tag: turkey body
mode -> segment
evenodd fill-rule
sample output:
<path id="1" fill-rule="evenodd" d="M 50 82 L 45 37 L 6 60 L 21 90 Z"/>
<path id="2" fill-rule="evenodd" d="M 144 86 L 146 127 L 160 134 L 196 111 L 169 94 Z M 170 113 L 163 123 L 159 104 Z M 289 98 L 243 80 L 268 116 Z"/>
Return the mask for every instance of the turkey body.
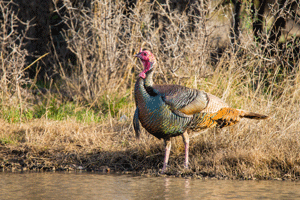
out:
<path id="1" fill-rule="evenodd" d="M 217 127 L 221 128 L 232 125 L 240 121 L 241 117 L 255 118 L 255 113 L 248 113 L 248 115 L 243 111 L 231 108 L 219 98 L 206 92 L 193 89 L 178 85 L 151 85 L 153 87 L 145 86 L 145 81 L 141 78 L 139 78 L 136 83 L 135 88 L 135 99 L 137 107 L 134 119 L 136 125 L 139 121 L 147 131 L 159 139 L 174 137 L 183 134 L 188 129 L 195 131 L 203 129 Z"/>
<path id="2" fill-rule="evenodd" d="M 178 85 L 159 85 L 153 84 L 153 69 L 155 62 L 155 58 L 151 52 L 146 50 L 144 51 L 141 50 L 136 56 L 141 59 L 144 66 L 144 70 L 140 75 L 135 85 L 134 93 L 135 95 L 136 109 L 133 120 L 134 129 L 138 138 L 140 134 L 140 128 L 139 123 L 151 134 L 160 139 L 164 139 L 166 148 L 162 172 L 163 174 L 165 170 L 168 162 L 171 146 L 170 138 L 181 135 L 185 144 L 185 167 L 188 167 L 188 156 L 189 140 L 187 130 L 198 131 L 202 129 L 217 127 L 221 128 L 233 125 L 240 121 L 241 118 L 260 119 L 266 119 L 267 116 L 255 113 L 232 108 L 231 108 L 221 99 L 211 94 L 199 90 L 193 89 Z"/>
<path id="3" fill-rule="evenodd" d="M 158 92 L 159 93 L 154 93 L 153 91 L 149 92 L 144 85 L 144 79 L 139 78 L 135 86 L 135 98 L 137 107 L 136 112 L 135 120 L 137 124 L 139 120 L 143 127 L 150 133 L 159 139 L 164 138 L 168 138 L 180 135 L 184 133 L 188 127 L 191 121 L 192 117 L 187 115 L 181 115 L 177 113 L 172 111 L 173 109 L 171 106 L 165 103 L 164 99 L 166 96 L 166 94 Z M 171 91 L 169 89 L 169 94 Z"/>

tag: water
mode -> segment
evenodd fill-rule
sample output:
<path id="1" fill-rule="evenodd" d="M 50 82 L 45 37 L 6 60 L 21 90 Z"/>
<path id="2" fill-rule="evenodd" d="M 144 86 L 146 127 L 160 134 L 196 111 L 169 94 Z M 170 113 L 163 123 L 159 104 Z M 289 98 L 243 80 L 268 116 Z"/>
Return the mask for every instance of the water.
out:
<path id="1" fill-rule="evenodd" d="M 28 199 L 32 200 L 39 199 L 116 199 L 194 199 L 300 199 L 300 182 L 282 181 L 246 181 L 214 180 L 189 179 L 165 177 L 152 177 L 148 178 L 139 176 L 121 175 L 107 175 L 92 173 L 59 173 L 0 173 L 0 199 Z"/>

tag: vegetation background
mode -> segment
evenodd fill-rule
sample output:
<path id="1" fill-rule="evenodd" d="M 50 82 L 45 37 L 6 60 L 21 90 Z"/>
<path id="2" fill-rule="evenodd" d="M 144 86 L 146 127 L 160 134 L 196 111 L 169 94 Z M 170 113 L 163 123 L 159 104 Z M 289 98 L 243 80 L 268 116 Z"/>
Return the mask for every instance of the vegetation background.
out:
<path id="1" fill-rule="evenodd" d="M 169 1 L 157 0 L 151 1 L 109 0 L 73 1 L 44 1 L 13 0 L 0 2 L 0 121 L 0 170 L 56 170 L 131 171 L 139 173 L 156 174 L 162 166 L 163 154 L 163 143 L 144 131 L 139 141 L 134 138 L 132 119 L 135 107 L 133 93 L 133 87 L 142 66 L 133 56 L 141 47 L 150 49 L 156 55 L 158 62 L 155 78 L 156 83 L 178 84 L 206 91 L 220 97 L 233 107 L 269 115 L 270 119 L 262 121 L 245 120 L 235 126 L 218 130 L 206 130 L 192 135 L 190 149 L 190 170 L 183 170 L 184 150 L 181 138 L 173 138 L 173 146 L 171 152 L 169 174 L 179 176 L 188 175 L 206 177 L 253 179 L 300 179 L 300 75 L 299 68 L 300 6 L 298 1 L 226 1 L 222 0 L 206 1 Z"/>

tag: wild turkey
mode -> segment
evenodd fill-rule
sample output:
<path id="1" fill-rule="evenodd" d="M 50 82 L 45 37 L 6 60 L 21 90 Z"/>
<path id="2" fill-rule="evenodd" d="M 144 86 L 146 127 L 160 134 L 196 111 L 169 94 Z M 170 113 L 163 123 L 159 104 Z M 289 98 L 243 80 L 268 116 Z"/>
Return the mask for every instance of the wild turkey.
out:
<path id="1" fill-rule="evenodd" d="M 147 131 L 159 139 L 164 139 L 165 145 L 165 154 L 162 172 L 163 174 L 165 172 L 168 162 L 171 146 L 170 138 L 177 136 L 182 135 L 185 146 L 185 161 L 184 165 L 187 169 L 188 163 L 189 137 L 187 131 L 189 129 L 195 131 L 208 128 L 217 127 L 221 128 L 235 124 L 240 121 L 241 118 L 260 119 L 266 119 L 268 116 L 242 110 L 231 108 L 219 98 L 206 92 L 193 89 L 178 85 L 159 85 L 153 84 L 153 74 L 156 61 L 155 57 L 150 51 L 141 49 L 139 53 L 134 55 L 140 59 L 145 69 L 139 74 L 139 77 L 135 85 L 135 101 L 137 107 L 134 114 L 133 123 L 137 138 L 140 134 L 140 130 L 139 121 Z"/>

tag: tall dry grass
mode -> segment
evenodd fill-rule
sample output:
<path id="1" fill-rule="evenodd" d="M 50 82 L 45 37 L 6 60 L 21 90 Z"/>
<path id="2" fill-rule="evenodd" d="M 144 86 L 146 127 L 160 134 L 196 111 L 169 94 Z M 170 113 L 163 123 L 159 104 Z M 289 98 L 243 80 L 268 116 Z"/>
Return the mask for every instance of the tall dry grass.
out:
<path id="1" fill-rule="evenodd" d="M 20 33 L 18 32 L 16 24 L 18 23 L 18 19 L 16 15 L 11 6 L 14 2 L 0 2 L 0 11 L 1 15 L 0 20 L 0 61 L 1 68 L 0 71 L 0 87 L 1 111 L 3 116 L 10 107 L 17 107 L 17 110 L 22 114 L 26 109 L 26 101 L 30 98 L 30 94 L 25 89 L 24 91 L 24 86 L 28 85 L 34 82 L 34 80 L 30 80 L 26 75 L 26 71 L 30 66 L 26 66 L 26 56 L 28 56 L 28 53 L 24 47 L 26 37 L 26 33 L 32 25 L 30 25 L 30 22 L 23 22 L 25 27 L 24 32 Z"/>
<path id="2" fill-rule="evenodd" d="M 0 3 L 2 11 L 1 32 L 1 108 L 2 112 L 12 107 L 25 114 L 27 109 L 34 110 L 35 105 L 44 105 L 46 112 L 39 117 L 21 117 L 16 124 L 2 116 L 0 138 L 1 150 L 0 168 L 17 167 L 38 168 L 47 167 L 66 168 L 70 167 L 97 170 L 103 165 L 118 170 L 156 171 L 162 166 L 163 150 L 163 143 L 144 131 L 139 141 L 135 139 L 131 121 L 134 111 L 133 85 L 142 66 L 133 56 L 141 46 L 150 49 L 158 59 L 154 82 L 177 84 L 200 89 L 220 97 L 233 107 L 269 115 L 270 119 L 262 121 L 243 120 L 238 125 L 220 130 L 207 130 L 192 134 L 190 152 L 190 169 L 186 173 L 224 177 L 257 178 L 291 177 L 296 178 L 300 176 L 300 122 L 300 88 L 299 55 L 295 53 L 299 46 L 299 38 L 295 38 L 284 44 L 271 44 L 267 36 L 262 33 L 260 44 L 252 40 L 251 31 L 243 31 L 240 36 L 241 40 L 233 44 L 228 43 L 222 54 L 217 54 L 218 34 L 230 41 L 229 22 L 226 16 L 217 21 L 218 17 L 214 17 L 213 7 L 200 1 L 187 10 L 181 12 L 157 1 L 138 1 L 134 7 L 128 8 L 126 1 L 104 1 L 94 0 L 91 8 L 74 8 L 68 0 L 64 5 L 67 14 L 60 16 L 68 27 L 62 34 L 66 41 L 67 47 L 74 55 L 73 59 L 65 59 L 57 50 L 53 52 L 53 64 L 60 79 L 50 83 L 45 92 L 36 93 L 33 88 L 40 89 L 35 80 L 28 79 L 25 68 L 29 65 L 25 61 L 26 51 L 22 49 L 22 37 L 26 36 L 14 32 L 14 14 L 4 3 Z M 83 110 L 87 113 L 91 110 L 102 120 L 87 123 L 84 117 L 78 122 L 72 115 L 68 115 L 61 121 L 50 119 L 47 114 L 56 105 L 62 105 L 67 101 L 73 103 L 75 112 Z M 169 174 L 182 174 L 184 154 L 181 138 L 173 138 Z M 9 160 L 15 156 L 23 158 L 23 162 Z"/>

